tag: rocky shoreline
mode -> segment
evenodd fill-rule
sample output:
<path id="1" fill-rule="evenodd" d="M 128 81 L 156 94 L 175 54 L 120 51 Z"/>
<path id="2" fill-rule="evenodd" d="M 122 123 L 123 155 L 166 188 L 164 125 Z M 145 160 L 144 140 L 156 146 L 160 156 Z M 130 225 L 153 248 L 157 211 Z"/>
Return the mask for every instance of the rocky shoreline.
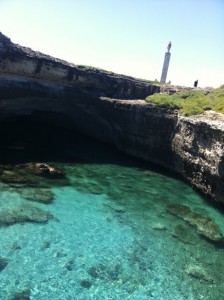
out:
<path id="1" fill-rule="evenodd" d="M 177 111 L 163 108 L 159 108 L 142 100 L 147 96 L 165 89 L 145 81 L 96 69 L 77 66 L 51 57 L 14 44 L 0 32 L 0 122 L 13 122 L 17 119 L 28 116 L 42 122 L 50 123 L 66 128 L 70 128 L 100 140 L 114 145 L 123 152 L 166 168 L 177 173 L 205 196 L 215 202 L 224 204 L 224 119 L 223 115 L 210 111 L 198 116 L 186 117 L 179 116 Z"/>

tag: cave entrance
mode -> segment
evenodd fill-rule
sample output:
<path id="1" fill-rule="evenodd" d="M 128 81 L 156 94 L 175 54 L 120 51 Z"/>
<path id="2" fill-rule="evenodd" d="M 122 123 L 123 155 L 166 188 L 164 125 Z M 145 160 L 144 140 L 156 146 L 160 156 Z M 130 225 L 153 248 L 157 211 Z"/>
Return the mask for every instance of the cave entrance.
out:
<path id="1" fill-rule="evenodd" d="M 81 161 L 91 163 L 111 163 L 126 164 L 133 163 L 133 159 L 122 153 L 115 148 L 115 146 L 106 144 L 88 136 L 84 135 L 71 126 L 72 122 L 67 118 L 61 114 L 48 112 L 35 112 L 28 116 L 11 117 L 0 121 L 0 134 L 1 138 L 0 153 L 0 164 L 12 164 L 23 163 L 31 161 L 79 162 Z"/>

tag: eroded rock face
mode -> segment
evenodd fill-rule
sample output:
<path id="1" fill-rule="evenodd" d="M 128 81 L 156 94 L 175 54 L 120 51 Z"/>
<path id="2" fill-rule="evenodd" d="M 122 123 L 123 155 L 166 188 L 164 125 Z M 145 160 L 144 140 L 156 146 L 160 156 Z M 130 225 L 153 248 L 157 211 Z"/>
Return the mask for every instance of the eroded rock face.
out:
<path id="1" fill-rule="evenodd" d="M 35 93 L 45 93 L 50 94 L 46 88 L 48 84 L 45 84 L 45 92 L 43 87 L 40 89 L 41 82 L 36 81 L 40 79 L 43 81 L 56 83 L 61 85 L 61 88 L 51 86 L 50 93 L 54 91 L 68 88 L 68 93 L 74 87 L 77 89 L 89 90 L 93 93 L 102 96 L 102 95 L 111 97 L 132 99 L 139 98 L 144 98 L 148 95 L 152 94 L 159 90 L 159 87 L 144 80 L 140 80 L 127 76 L 120 75 L 98 69 L 90 68 L 82 66 L 78 66 L 59 59 L 54 58 L 31 49 L 14 44 L 7 37 L 0 33 L 0 70 L 2 75 L 7 74 L 12 74 L 32 78 L 33 82 L 26 83 L 24 82 L 19 82 L 20 78 L 17 78 L 17 89 L 16 93 L 25 94 L 24 83 L 36 89 Z M 7 77 L 1 76 L 1 80 L 13 79 L 13 76 Z M 0 89 L 3 96 L 4 87 Z M 57 92 L 55 92 L 55 96 L 57 96 Z"/>
<path id="2" fill-rule="evenodd" d="M 174 166 L 173 164 L 175 170 L 184 175 L 188 182 L 193 186 L 199 190 L 205 195 L 220 203 L 224 203 L 224 115 L 213 112 L 206 112 L 205 114 L 189 117 L 179 117 L 179 120 L 175 134 L 172 141 L 172 150 L 175 155 Z"/>

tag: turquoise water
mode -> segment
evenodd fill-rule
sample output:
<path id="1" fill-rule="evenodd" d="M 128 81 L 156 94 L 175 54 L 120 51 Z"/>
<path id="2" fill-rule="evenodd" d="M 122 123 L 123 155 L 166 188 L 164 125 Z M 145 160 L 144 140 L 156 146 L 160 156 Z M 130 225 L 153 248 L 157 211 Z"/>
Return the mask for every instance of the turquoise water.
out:
<path id="1" fill-rule="evenodd" d="M 0 227 L 0 257 L 7 259 L 8 264 L 0 273 L 0 299 L 12 299 L 15 294 L 24 290 L 29 291 L 29 298 L 13 298 L 17 299 L 54 300 L 68 300 L 72 299 L 95 300 L 99 299 L 140 300 L 150 299 L 159 300 L 209 299 L 214 300 L 223 299 L 224 291 L 224 249 L 222 244 L 212 243 L 204 238 L 190 225 L 167 212 L 166 207 L 167 203 L 178 203 L 186 205 L 195 211 L 212 218 L 224 234 L 223 213 L 211 206 L 200 196 L 187 185 L 181 181 L 154 170 L 149 166 L 111 152 L 105 157 L 105 148 L 91 148 L 82 146 L 70 161 L 50 161 L 49 163 L 60 168 L 65 172 L 67 180 L 57 182 L 45 179 L 45 184 L 54 195 L 54 202 L 45 204 L 28 200 L 21 195 L 21 189 L 27 189 L 27 185 L 16 186 L 0 183 L 0 207 L 2 211 L 28 204 L 51 213 L 54 217 L 44 223 L 22 222 Z M 76 150 L 71 147 L 64 152 L 74 154 Z M 189 272 L 196 267 L 199 272 Z"/>

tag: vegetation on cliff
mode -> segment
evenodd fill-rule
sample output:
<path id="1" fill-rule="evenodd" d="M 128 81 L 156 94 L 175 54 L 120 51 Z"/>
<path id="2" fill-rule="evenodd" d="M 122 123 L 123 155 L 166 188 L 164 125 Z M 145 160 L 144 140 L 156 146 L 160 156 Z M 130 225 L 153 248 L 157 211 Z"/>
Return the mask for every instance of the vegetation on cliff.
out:
<path id="1" fill-rule="evenodd" d="M 180 113 L 186 116 L 199 114 L 207 110 L 213 110 L 220 113 L 224 113 L 224 84 L 222 86 L 208 93 L 202 90 L 192 90 L 185 92 L 179 92 L 171 95 L 167 93 L 163 93 L 155 94 L 146 98 L 146 102 L 151 102 L 161 107 L 165 107 L 173 109 L 177 109 L 180 110 Z"/>

